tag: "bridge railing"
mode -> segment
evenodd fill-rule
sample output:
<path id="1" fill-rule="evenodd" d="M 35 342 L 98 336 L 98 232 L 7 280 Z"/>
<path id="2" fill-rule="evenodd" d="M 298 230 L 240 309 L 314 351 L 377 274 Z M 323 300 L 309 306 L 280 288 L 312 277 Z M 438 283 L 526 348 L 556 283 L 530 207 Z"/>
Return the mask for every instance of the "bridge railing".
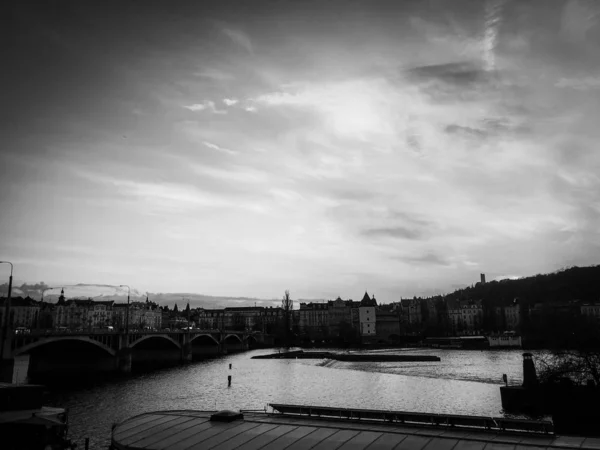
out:
<path id="1" fill-rule="evenodd" d="M 543 420 L 515 419 L 500 417 L 472 416 L 398 411 L 375 410 L 298 405 L 268 404 L 276 414 L 292 416 L 307 416 L 323 418 L 355 421 L 368 420 L 414 425 L 428 425 L 440 427 L 475 429 L 483 429 L 501 431 L 512 431 L 549 434 L 554 431 L 552 422 Z"/>
<path id="2" fill-rule="evenodd" d="M 13 330 L 12 335 L 16 337 L 27 336 L 36 336 L 34 337 L 47 336 L 78 335 L 113 335 L 124 334 L 124 330 L 116 329 L 111 330 L 109 329 L 95 328 L 93 329 L 72 329 L 60 330 L 56 329 L 40 330 L 36 329 L 28 330 Z M 247 332 L 235 330 L 225 330 L 211 329 L 205 330 L 201 329 L 181 330 L 170 330 L 165 329 L 157 330 L 133 330 L 129 329 L 129 335 L 153 335 L 176 334 L 204 334 L 202 333 L 211 334 L 219 333 L 226 334 L 261 334 L 258 332 Z"/>

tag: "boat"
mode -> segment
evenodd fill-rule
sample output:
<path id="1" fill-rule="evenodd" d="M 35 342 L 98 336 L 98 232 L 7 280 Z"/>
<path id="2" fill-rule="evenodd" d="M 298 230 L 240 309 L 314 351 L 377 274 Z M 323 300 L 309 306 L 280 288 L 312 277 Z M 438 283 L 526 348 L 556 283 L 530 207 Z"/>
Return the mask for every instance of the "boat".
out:
<path id="1" fill-rule="evenodd" d="M 2 449 L 7 450 L 19 450 L 23 449 L 32 450 L 59 450 L 74 449 L 75 446 L 67 436 L 68 432 L 68 411 L 64 408 L 43 406 L 42 399 L 44 387 L 40 385 L 0 383 L 0 436 L 2 436 Z"/>
<path id="2" fill-rule="evenodd" d="M 499 335 L 492 335 L 488 336 L 489 346 L 492 349 L 496 348 L 500 349 L 511 348 L 522 348 L 522 341 L 521 337 L 514 332 L 509 331 Z"/>

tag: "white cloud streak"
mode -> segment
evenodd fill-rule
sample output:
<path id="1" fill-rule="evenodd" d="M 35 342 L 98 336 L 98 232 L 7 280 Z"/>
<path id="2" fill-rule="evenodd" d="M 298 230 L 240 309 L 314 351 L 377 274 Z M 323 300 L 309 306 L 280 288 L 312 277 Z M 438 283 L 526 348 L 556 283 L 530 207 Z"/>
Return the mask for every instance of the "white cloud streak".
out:
<path id="1" fill-rule="evenodd" d="M 252 44 L 250 38 L 246 34 L 239 30 L 235 30 L 226 28 L 222 31 L 231 41 L 247 50 L 249 54 L 253 54 L 253 49 Z"/>
<path id="2" fill-rule="evenodd" d="M 209 111 L 215 114 L 227 114 L 227 110 L 219 110 L 216 106 L 215 101 L 205 101 L 201 103 L 189 105 L 184 105 L 183 107 L 189 110 L 194 112 Z"/>
<path id="3" fill-rule="evenodd" d="M 226 148 L 222 147 L 218 145 L 207 141 L 203 141 L 203 144 L 207 147 L 211 149 L 231 155 L 237 155 L 238 153 L 239 152 Z"/>

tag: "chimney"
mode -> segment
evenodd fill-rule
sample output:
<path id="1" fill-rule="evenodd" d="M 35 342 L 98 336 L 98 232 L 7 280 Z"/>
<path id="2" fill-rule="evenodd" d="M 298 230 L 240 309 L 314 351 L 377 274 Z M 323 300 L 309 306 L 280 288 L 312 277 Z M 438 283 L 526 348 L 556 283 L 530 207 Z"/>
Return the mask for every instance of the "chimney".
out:
<path id="1" fill-rule="evenodd" d="M 484 284 L 486 283 L 485 276 L 485 274 L 481 273 L 483 274 L 480 274 L 481 283 Z"/>

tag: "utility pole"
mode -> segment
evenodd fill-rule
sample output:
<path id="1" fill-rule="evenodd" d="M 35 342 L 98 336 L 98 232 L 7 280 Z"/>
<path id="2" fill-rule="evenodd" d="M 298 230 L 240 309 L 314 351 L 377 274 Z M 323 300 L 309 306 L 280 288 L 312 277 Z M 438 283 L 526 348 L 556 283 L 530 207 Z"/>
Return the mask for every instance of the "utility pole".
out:
<path id="1" fill-rule="evenodd" d="M 2 335 L 2 340 L 0 348 L 0 363 L 4 356 L 4 351 L 5 343 L 7 339 L 8 335 L 8 329 L 10 325 L 10 306 L 12 285 L 13 273 L 13 264 L 8 261 L 0 261 L 2 263 L 9 264 L 11 267 L 8 287 L 7 298 L 5 308 L 5 317 L 3 330 Z"/>

